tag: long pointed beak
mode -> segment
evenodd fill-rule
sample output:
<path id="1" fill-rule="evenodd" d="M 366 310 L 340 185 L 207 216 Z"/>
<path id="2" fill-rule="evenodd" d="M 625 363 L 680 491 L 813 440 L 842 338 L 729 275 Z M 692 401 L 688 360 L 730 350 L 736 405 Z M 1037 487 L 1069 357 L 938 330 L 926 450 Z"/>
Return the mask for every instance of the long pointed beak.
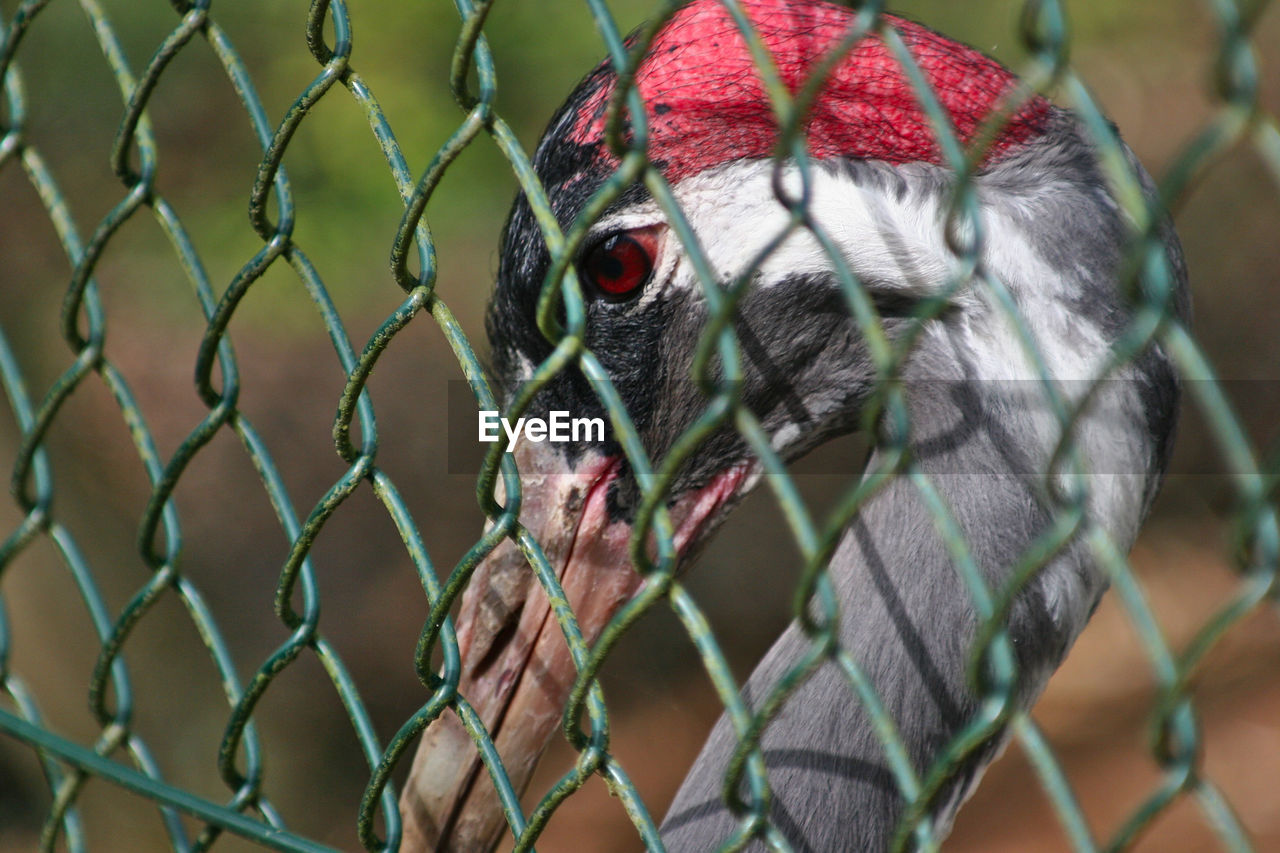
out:
<path id="1" fill-rule="evenodd" d="M 577 672 L 547 597 L 520 550 L 508 539 L 481 563 L 464 593 L 457 629 L 463 667 L 458 690 L 477 712 L 494 740 L 515 791 L 522 793 L 561 718 Z M 592 644 L 613 615 L 644 583 L 627 558 L 631 524 L 609 518 L 608 492 L 620 469 L 619 460 L 588 452 L 570 471 L 553 445 L 522 442 L 515 451 L 524 491 L 520 521 L 537 538 L 551 567 L 555 570 L 587 644 Z M 497 844 L 505 824 L 498 797 L 471 739 L 455 715 L 447 712 L 428 727 L 414 760 L 400 806 L 405 823 L 402 850 L 442 853 L 487 853 Z M 743 485 L 745 471 L 732 468 L 671 507 L 677 551 L 683 551 L 701 537 Z"/>

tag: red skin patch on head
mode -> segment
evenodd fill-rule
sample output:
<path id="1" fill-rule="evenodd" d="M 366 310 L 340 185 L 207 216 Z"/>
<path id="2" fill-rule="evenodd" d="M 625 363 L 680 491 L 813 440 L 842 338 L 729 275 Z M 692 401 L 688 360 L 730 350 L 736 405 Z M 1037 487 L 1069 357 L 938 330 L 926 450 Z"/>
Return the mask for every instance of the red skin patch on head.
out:
<path id="1" fill-rule="evenodd" d="M 770 157 L 777 139 L 777 128 L 767 96 L 746 43 L 730 15 L 717 0 L 698 0 L 676 13 L 655 39 L 637 72 L 637 87 L 647 107 L 650 135 L 649 155 L 673 182 L 727 161 Z M 942 161 L 934 132 L 897 60 L 878 37 L 868 34 L 832 71 L 811 109 L 805 126 L 811 155 L 820 158 L 845 157 L 882 160 L 896 164 Z M 986 118 L 1017 85 L 1016 77 L 989 57 L 912 22 L 884 16 L 897 29 L 951 119 L 961 143 L 968 144 Z M 743 8 L 773 56 L 783 83 L 794 94 L 804 85 L 812 68 L 847 34 L 856 21 L 852 10 L 817 0 L 741 0 Z M 1014 114 L 992 147 L 994 155 L 1040 134 L 1050 105 L 1037 95 Z M 599 145 L 605 132 L 605 111 L 614 86 L 611 79 L 584 103 L 569 138 L 579 145 Z"/>

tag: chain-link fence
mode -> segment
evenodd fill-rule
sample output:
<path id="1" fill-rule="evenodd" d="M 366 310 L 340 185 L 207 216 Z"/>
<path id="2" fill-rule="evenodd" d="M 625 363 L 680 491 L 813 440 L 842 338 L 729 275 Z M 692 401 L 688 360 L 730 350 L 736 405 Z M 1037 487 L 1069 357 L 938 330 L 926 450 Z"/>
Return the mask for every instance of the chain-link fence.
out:
<path id="1" fill-rule="evenodd" d="M 451 20 L 428 4 L 237 4 L 30 0 L 0 5 L 0 252 L 0 371 L 12 417 L 4 426 L 14 502 L 0 554 L 0 727 L 6 734 L 0 812 L 19 846 L 205 849 L 234 835 L 276 849 L 397 848 L 403 834 L 396 789 L 429 722 L 456 712 L 481 753 L 519 850 L 554 837 L 557 816 L 602 779 L 631 831 L 578 839 L 578 849 L 662 848 L 651 799 L 671 794 L 615 749 L 600 683 L 628 654 L 626 638 L 669 613 L 647 637 L 688 637 L 704 675 L 700 704 L 727 711 L 738 740 L 729 790 L 743 790 L 728 847 L 788 845 L 771 811 L 761 732 L 819 665 L 834 661 L 875 724 L 894 789 L 905 805 L 895 845 L 937 847 L 930 815 L 953 776 L 1007 727 L 1057 821 L 1057 844 L 1080 850 L 1130 848 L 1172 817 L 1191 840 L 1245 851 L 1279 836 L 1273 796 L 1240 807 L 1223 775 L 1266 789 L 1256 768 L 1275 768 L 1275 717 L 1258 720 L 1237 761 L 1216 767 L 1192 680 L 1212 667 L 1267 686 L 1275 663 L 1276 453 L 1255 451 L 1254 422 L 1276 414 L 1266 349 L 1247 344 L 1275 327 L 1275 296 L 1216 281 L 1272 282 L 1280 135 L 1254 38 L 1268 4 L 1220 0 L 1164 14 L 1074 12 L 1102 34 L 1154 26 L 1152 41 L 1185 39 L 1212 73 L 1211 104 L 1146 102 L 1131 68 L 1102 68 L 1118 102 L 1146 106 L 1150 150 L 1114 115 L 1141 155 L 1158 159 L 1158 199 L 1146 194 L 1097 101 L 1059 2 L 996 5 L 970 23 L 995 27 L 1026 84 L 981 131 L 960 135 L 881 3 L 864 3 L 808 86 L 786 86 L 739 2 L 723 4 L 751 49 L 780 134 L 773 155 L 795 161 L 806 184 L 813 168 L 802 129 L 823 75 L 867 38 L 878 39 L 909 79 L 945 167 L 961 177 L 948 202 L 950 285 L 991 293 L 1027 343 L 1035 340 L 1013 299 L 982 271 L 981 215 L 972 182 L 999 127 L 1040 91 L 1079 114 L 1130 229 L 1119 288 L 1133 300 L 1110 365 L 1084 394 L 1062 394 L 1043 367 L 1038 387 L 1059 435 L 1068 435 L 1107 378 L 1158 344 L 1183 378 L 1195 445 L 1151 539 L 1227 535 L 1207 553 L 1234 572 L 1166 587 L 1182 557 L 1148 558 L 1164 571 L 1139 572 L 1088 510 L 1089 490 L 1054 494 L 1053 521 L 992 587 L 971 553 L 951 508 L 908 451 L 908 392 L 898 380 L 912 346 L 888 338 L 866 286 L 826 243 L 844 302 L 865 335 L 878 383 L 868 408 L 883 425 L 878 467 L 812 483 L 782 460 L 760 420 L 739 398 L 742 344 L 731 319 L 764 255 L 726 287 L 717 278 L 664 175 L 649 159 L 644 103 L 630 86 L 617 87 L 604 118 L 618 171 L 569 223 L 556 218 L 530 159 L 531 136 L 602 46 L 619 78 L 630 81 L 649 41 L 682 4 L 627 4 L 623 24 L 603 0 L 556 6 L 584 36 L 539 7 L 457 0 Z M 518 417 L 562 371 L 591 377 L 639 493 L 632 554 L 646 585 L 589 644 L 537 539 L 520 524 L 521 478 L 501 442 L 485 457 L 478 480 L 445 470 L 445 382 L 464 379 L 479 409 L 498 409 L 475 338 L 497 224 L 509 190 L 493 176 L 504 161 L 527 201 L 552 259 L 537 313 L 551 352 L 504 411 Z M 888 480 L 907 477 L 929 509 L 978 616 L 969 659 L 979 711 L 925 768 L 912 763 L 857 650 L 838 643 L 838 606 L 827 568 L 843 532 Z M 1013 648 L 1003 625 L 1018 595 L 1059 552 L 1083 542 L 1113 588 L 1098 620 L 1132 632 L 1138 694 L 1149 738 L 1131 794 L 1099 809 L 1019 699 Z M 699 274 L 710 315 L 694 365 L 702 412 L 662 458 L 653 458 L 587 339 L 584 293 L 573 263 L 598 216 L 637 182 L 661 208 Z M 722 613 L 677 572 L 675 530 L 666 506 L 680 467 L 726 427 L 739 434 L 763 469 L 791 566 L 771 597 L 793 597 L 808 650 L 754 705 L 738 694 L 748 652 L 733 647 Z M 507 538 L 518 542 L 549 599 L 578 671 L 558 748 L 574 757 L 521 799 L 481 720 L 458 692 L 459 644 L 450 616 L 478 565 Z M 1221 339 L 1204 343 L 1176 316 L 1176 275 L 1161 241 L 1162 206 L 1178 214 L 1201 304 Z M 1184 212 L 1222 163 L 1251 162 L 1201 209 L 1240 204 L 1261 227 L 1229 235 Z M 1198 225 L 1222 244 L 1220 274 L 1196 268 Z M 824 239 L 801 194 L 791 200 L 786 229 Z M 1088 471 L 1089 462 L 1068 438 L 1055 451 L 1051 470 Z M 1206 350 L 1216 343 L 1242 385 L 1220 382 Z M 369 82 L 406 68 L 383 109 Z M 560 70 L 521 81 L 526 68 L 559 53 Z M 1154 85 L 1176 86 L 1181 64 L 1164 60 Z M 947 309 L 942 297 L 912 307 L 920 323 Z M 1160 609 L 1170 587 L 1204 606 Z M 668 702 L 647 685 L 628 709 Z M 1216 295 L 1248 303 L 1231 311 L 1203 306 Z M 500 76 L 504 48 L 528 63 Z M 457 112 L 445 137 L 445 79 Z M 637 664 L 645 681 L 673 664 Z M 762 546 L 731 521 L 727 537 Z M 433 151 L 426 167 L 409 168 L 416 151 Z"/>

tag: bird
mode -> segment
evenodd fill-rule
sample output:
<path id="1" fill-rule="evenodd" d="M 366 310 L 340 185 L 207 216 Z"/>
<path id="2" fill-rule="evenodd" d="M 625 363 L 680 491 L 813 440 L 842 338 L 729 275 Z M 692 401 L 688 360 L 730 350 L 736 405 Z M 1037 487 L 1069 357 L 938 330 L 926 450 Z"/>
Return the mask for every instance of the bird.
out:
<path id="1" fill-rule="evenodd" d="M 740 395 L 779 458 L 788 462 L 835 437 L 865 428 L 872 435 L 867 471 L 904 451 L 918 476 L 891 475 L 847 523 L 826 568 L 840 610 L 835 640 L 862 669 L 896 727 L 912 769 L 921 775 L 978 711 L 979 699 L 966 674 L 980 616 L 919 480 L 926 477 L 963 537 L 973 564 L 991 589 L 1001 589 L 1021 555 L 1054 523 L 1056 490 L 1085 485 L 1082 529 L 1098 531 L 1126 553 L 1151 507 L 1171 453 L 1179 402 L 1178 370 L 1156 338 L 1119 366 L 1111 364 L 1136 312 L 1120 281 L 1137 228 L 1103 169 L 1099 141 L 1077 114 L 1021 87 L 1018 76 L 984 54 L 903 17 L 882 16 L 911 55 L 961 145 L 986 145 L 968 178 L 983 231 L 968 275 L 955 284 L 957 235 L 947 230 L 956 178 L 926 110 L 882 31 L 871 30 L 829 68 L 801 123 L 809 165 L 776 154 L 779 126 L 750 47 L 729 9 L 714 0 L 694 0 L 661 24 L 633 78 L 645 109 L 647 158 L 665 179 L 720 288 L 744 278 L 730 324 L 740 350 Z M 661 460 L 708 405 L 692 374 L 698 343 L 712 316 L 694 256 L 646 182 L 635 181 L 595 219 L 572 260 L 584 297 L 584 343 L 610 381 L 650 459 Z M 891 845 L 905 802 L 869 713 L 829 655 L 765 727 L 758 743 L 770 786 L 768 824 L 796 851 L 879 851 Z M 464 594 L 458 620 L 462 694 L 493 736 L 514 787 L 521 792 L 560 719 L 576 672 L 550 604 L 521 550 L 508 538 L 479 565 Z M 517 441 L 512 448 L 524 488 L 520 519 L 556 571 L 588 644 L 644 583 L 627 550 L 643 493 L 612 427 L 602 441 Z M 488 851 L 506 826 L 477 751 L 456 716 L 447 711 L 426 729 L 401 796 L 405 850 Z M 1031 707 L 1089 619 L 1107 586 L 1107 575 L 1081 534 L 1056 550 L 1018 592 L 1005 616 L 1020 708 Z M 538 324 L 539 297 L 553 259 L 529 199 L 521 194 L 508 217 L 487 321 L 494 379 L 510 400 L 555 348 Z M 606 61 L 583 79 L 551 121 L 532 158 L 553 216 L 568 230 L 620 164 L 608 138 L 609 104 L 619 78 Z M 728 424 L 712 434 L 673 476 L 666 504 L 682 569 L 763 475 L 762 461 L 738 431 Z M 792 95 L 856 25 L 856 11 L 823 0 L 738 0 Z M 737 735 L 727 714 L 716 723 L 660 827 L 666 850 L 715 850 L 741 823 L 721 796 Z M 882 377 L 831 256 L 810 228 L 790 229 L 788 199 L 802 196 L 810 218 L 867 293 L 888 342 L 909 342 L 896 374 L 910 428 L 894 450 L 885 418 L 866 420 Z M 958 764 L 927 807 L 933 837 L 942 838 L 1009 734 L 998 730 Z M 577 364 L 568 364 L 533 397 L 526 414 L 609 418 L 594 386 Z M 797 620 L 776 639 L 741 691 L 753 709 L 813 644 Z M 1048 473 L 1063 427 L 1046 402 L 1045 382 L 1071 402 L 1105 376 L 1070 429 L 1087 474 Z M 1153 227 L 1168 275 L 1170 316 L 1188 318 L 1187 273 L 1177 236 L 1163 215 Z M 1118 137 L 1116 143 L 1149 203 L 1155 205 L 1154 182 Z M 985 124 L 1008 106 L 1000 131 L 982 141 Z"/>

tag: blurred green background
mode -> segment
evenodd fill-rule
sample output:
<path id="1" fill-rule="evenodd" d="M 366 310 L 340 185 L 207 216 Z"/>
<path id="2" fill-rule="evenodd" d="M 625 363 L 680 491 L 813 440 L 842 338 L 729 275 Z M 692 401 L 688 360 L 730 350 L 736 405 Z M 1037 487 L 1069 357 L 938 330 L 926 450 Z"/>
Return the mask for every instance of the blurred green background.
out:
<path id="1" fill-rule="evenodd" d="M 1251 149 L 1241 145 L 1202 176 L 1174 211 L 1192 273 L 1197 333 L 1258 447 L 1275 449 L 1280 416 L 1280 187 Z M 403 298 L 386 263 L 403 207 L 363 112 L 344 90 L 335 87 L 303 122 L 284 159 L 299 208 L 294 240 L 316 264 L 358 350 Z M 1215 109 L 1210 79 L 1219 43 L 1209 3 L 1070 3 L 1071 61 L 1151 172 L 1161 175 Z M 345 470 L 328 435 L 344 378 L 315 309 L 288 266 L 278 262 L 250 291 L 229 329 L 244 378 L 240 409 L 260 429 L 303 515 Z M 393 526 L 365 486 L 327 524 L 313 552 L 325 606 L 321 626 L 349 664 L 384 742 L 427 697 L 413 672 L 413 651 L 427 603 Z M 245 214 L 260 153 L 244 112 L 208 45 L 197 36 L 165 72 L 148 109 L 160 146 L 158 189 L 178 210 L 219 290 L 262 247 Z M 1145 741 L 1154 678 L 1123 615 L 1109 598 L 1037 710 L 1099 835 L 1107 836 L 1159 778 Z M 287 635 L 270 606 L 288 545 L 239 442 L 226 430 L 199 454 L 175 492 L 185 538 L 181 569 L 206 593 L 246 678 Z M 132 386 L 165 459 L 206 414 L 190 378 L 204 321 L 170 245 L 145 209 L 113 236 L 95 273 L 108 318 L 106 353 Z M 84 238 L 126 191 L 109 169 L 109 151 L 122 111 L 121 98 L 79 3 L 51 0 L 16 54 L 29 106 L 26 140 L 45 156 Z M 437 326 L 424 314 L 393 342 L 370 382 L 381 438 L 378 461 L 400 487 L 442 576 L 473 542 L 482 526 L 471 477 L 447 473 L 445 398 L 461 372 Z M 1229 634 L 1196 681 L 1210 775 L 1219 782 L 1262 849 L 1280 849 L 1280 624 L 1274 610 L 1256 613 Z M 71 397 L 48 436 L 60 517 L 87 552 L 114 615 L 148 578 L 133 541 L 149 489 L 122 418 L 102 382 L 92 377 Z M 293 828 L 341 848 L 356 848 L 355 814 L 368 773 L 334 692 L 318 664 L 306 654 L 270 688 L 257 716 L 267 758 L 266 791 Z M 618 753 L 659 816 L 719 709 L 679 624 L 659 607 L 623 644 L 604 671 Z M 1234 589 L 1224 531 L 1232 500 L 1208 433 L 1189 409 L 1168 486 L 1133 558 L 1175 649 Z M 355 68 L 377 95 L 416 175 L 462 119 L 447 82 L 458 17 L 447 0 L 351 0 Z M 143 621 L 125 649 L 138 694 L 137 731 L 154 748 L 167 779 L 218 801 L 227 799 L 214 764 L 227 710 L 207 655 L 177 602 L 168 599 Z M 1 589 L 12 626 L 12 668 L 29 683 L 51 727 L 88 743 L 98 734 L 85 698 L 97 647 L 79 595 L 50 543 L 42 541 L 5 569 Z M 75 357 L 59 336 L 59 310 L 71 271 L 48 217 L 18 162 L 0 167 L 0 325 L 14 346 L 32 395 L 38 400 Z M 762 492 L 735 514 L 689 580 L 741 677 L 784 625 L 797 559 L 770 498 Z M 604 50 L 584 4 L 543 0 L 498 1 L 485 29 L 498 69 L 498 110 L 530 150 L 556 107 Z M 482 135 L 447 172 L 426 213 L 440 257 L 438 291 L 483 352 L 482 314 L 497 265 L 498 235 L 517 184 L 495 144 Z M 212 14 L 241 52 L 274 125 L 318 70 L 304 40 L 305 1 L 218 0 Z M 1068 849 L 1016 746 L 993 768 L 946 848 L 980 851 Z M 890 6 L 1016 66 L 1025 59 L 1016 34 L 1021 2 L 917 0 Z M 0 851 L 31 849 L 50 801 L 30 749 L 0 738 Z M 595 781 L 556 814 L 540 850 L 636 850 L 623 808 Z M 93 780 L 79 800 L 96 850 L 147 850 L 164 844 L 152 805 Z M 179 19 L 162 0 L 102 0 L 136 73 Z M 1139 850 L 1213 850 L 1213 838 L 1195 806 L 1184 800 L 1158 820 Z M 1264 109 L 1280 107 L 1280 11 L 1271 8 L 1257 29 Z M 801 486 L 816 508 L 829 503 L 850 477 L 818 474 L 846 446 L 799 464 Z M 568 765 L 569 749 L 557 744 L 532 789 L 538 794 Z M 610 3 L 624 32 L 645 19 L 652 2 Z M 13 417 L 0 415 L 0 459 L 13 460 L 20 439 Z M 14 530 L 23 514 L 11 501 L 0 506 L 0 531 Z M 0 0 L 6 22 L 19 3 Z"/>

